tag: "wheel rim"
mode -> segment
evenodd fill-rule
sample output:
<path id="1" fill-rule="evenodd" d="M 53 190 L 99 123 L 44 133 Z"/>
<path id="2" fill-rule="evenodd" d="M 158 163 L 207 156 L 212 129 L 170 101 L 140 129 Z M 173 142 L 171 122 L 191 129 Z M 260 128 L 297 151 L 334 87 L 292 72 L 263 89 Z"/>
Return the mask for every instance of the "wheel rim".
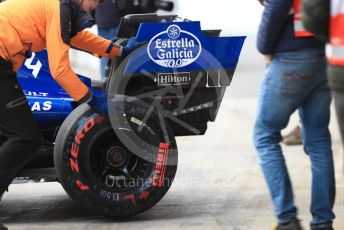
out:
<path id="1" fill-rule="evenodd" d="M 146 152 L 144 160 L 133 153 L 120 142 L 111 128 L 105 130 L 94 136 L 90 143 L 90 147 L 88 151 L 90 169 L 93 177 L 98 182 L 96 183 L 109 190 L 116 192 L 125 192 L 137 189 L 138 187 L 142 187 L 149 179 L 153 169 L 154 164 L 152 162 L 153 155 L 149 146 L 142 146 L 141 150 Z"/>

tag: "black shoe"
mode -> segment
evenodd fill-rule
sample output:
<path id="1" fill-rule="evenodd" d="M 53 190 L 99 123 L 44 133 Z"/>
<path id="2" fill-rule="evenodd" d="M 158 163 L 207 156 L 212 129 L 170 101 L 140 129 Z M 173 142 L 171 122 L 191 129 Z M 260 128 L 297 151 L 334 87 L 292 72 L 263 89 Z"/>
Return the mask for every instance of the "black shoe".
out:
<path id="1" fill-rule="evenodd" d="M 286 135 L 282 137 L 282 142 L 286 145 L 302 145 L 302 141 L 301 128 L 298 126 L 296 126 L 291 132 Z"/>
<path id="2" fill-rule="evenodd" d="M 276 230 L 303 230 L 302 226 L 300 225 L 300 221 L 297 219 L 293 219 L 288 222 L 283 224 L 279 223 L 276 228 Z"/>
<path id="3" fill-rule="evenodd" d="M 8 230 L 8 228 L 2 224 L 0 222 L 0 230 Z"/>
<path id="4" fill-rule="evenodd" d="M 311 226 L 311 230 L 334 230 L 331 224 L 330 226 L 327 224 L 328 225 L 324 224 L 322 225 L 313 225 Z"/>

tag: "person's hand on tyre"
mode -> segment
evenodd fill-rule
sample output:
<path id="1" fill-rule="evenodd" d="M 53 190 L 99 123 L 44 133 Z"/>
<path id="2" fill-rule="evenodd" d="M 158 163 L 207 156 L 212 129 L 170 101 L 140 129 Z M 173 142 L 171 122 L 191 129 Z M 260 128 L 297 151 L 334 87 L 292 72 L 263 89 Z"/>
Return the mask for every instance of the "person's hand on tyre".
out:
<path id="1" fill-rule="evenodd" d="M 93 111 L 108 117 L 108 109 L 107 96 L 105 93 L 97 91 L 91 88 L 88 93 L 84 98 L 79 101 L 80 103 L 84 103 L 84 102 L 88 103 L 93 110 Z"/>

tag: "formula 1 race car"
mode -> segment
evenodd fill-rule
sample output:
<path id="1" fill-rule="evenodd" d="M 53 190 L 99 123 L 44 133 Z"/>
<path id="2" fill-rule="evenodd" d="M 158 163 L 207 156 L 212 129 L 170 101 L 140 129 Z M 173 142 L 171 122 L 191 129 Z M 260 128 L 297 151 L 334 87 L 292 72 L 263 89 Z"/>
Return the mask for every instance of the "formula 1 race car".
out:
<path id="1" fill-rule="evenodd" d="M 138 42 L 146 42 L 124 59 L 120 57 L 112 60 L 108 80 L 97 89 L 107 91 L 109 114 L 108 118 L 96 113 L 86 104 L 77 105 L 51 77 L 48 66 L 46 51 L 34 54 L 24 64 L 18 73 L 18 79 L 26 95 L 39 127 L 45 143 L 18 178 L 36 181 L 59 181 L 70 197 L 87 210 L 112 217 L 123 217 L 137 214 L 155 205 L 168 191 L 176 174 L 178 157 L 175 136 L 202 135 L 207 131 L 207 123 L 215 121 L 226 87 L 230 85 L 244 41 L 245 37 L 219 37 L 220 30 L 201 30 L 200 22 L 185 20 L 173 15 L 163 16 L 155 14 L 139 14 L 122 17 L 115 43 L 123 46 L 134 36 Z M 93 85 L 89 78 L 79 76 L 89 86 Z"/>

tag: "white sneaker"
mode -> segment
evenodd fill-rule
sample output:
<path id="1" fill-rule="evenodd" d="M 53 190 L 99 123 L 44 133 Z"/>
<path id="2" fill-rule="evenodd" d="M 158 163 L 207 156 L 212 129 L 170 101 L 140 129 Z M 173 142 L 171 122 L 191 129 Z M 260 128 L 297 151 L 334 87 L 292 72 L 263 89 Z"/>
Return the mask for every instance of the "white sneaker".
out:
<path id="1" fill-rule="evenodd" d="M 0 224 L 0 230 L 8 230 L 8 228 L 1 223 Z M 0 196 L 0 202 L 1 202 L 3 194 Z"/>

